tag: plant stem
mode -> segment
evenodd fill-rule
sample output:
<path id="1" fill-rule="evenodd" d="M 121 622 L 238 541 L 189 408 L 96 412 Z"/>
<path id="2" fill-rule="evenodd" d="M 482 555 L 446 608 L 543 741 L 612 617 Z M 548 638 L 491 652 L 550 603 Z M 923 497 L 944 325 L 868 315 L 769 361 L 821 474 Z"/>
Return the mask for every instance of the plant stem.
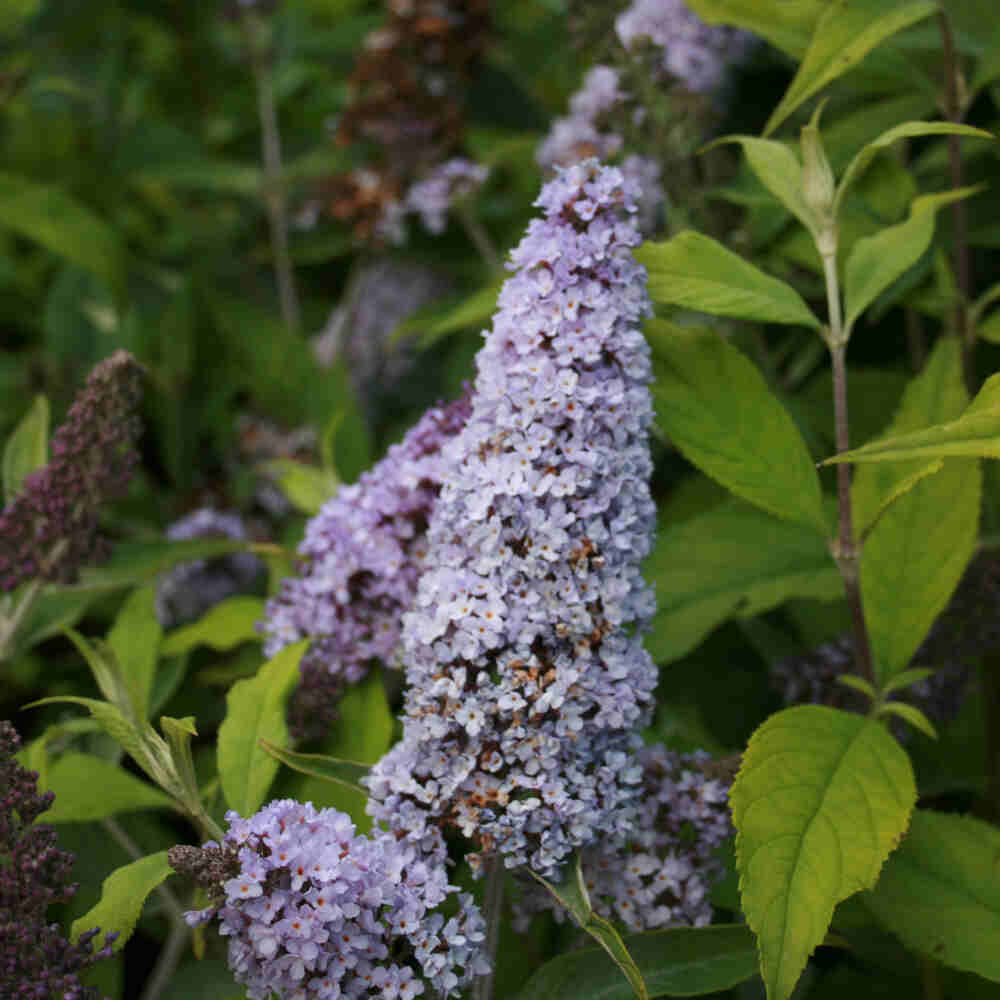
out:
<path id="1" fill-rule="evenodd" d="M 924 1000 L 943 1000 L 943 996 L 937 964 L 934 960 L 921 955 L 919 959 Z"/>
<path id="2" fill-rule="evenodd" d="M 855 542 L 851 494 L 851 466 L 845 462 L 837 465 L 839 530 L 837 538 L 831 542 L 831 550 L 842 576 L 852 620 L 857 673 L 877 686 L 868 633 L 865 621 L 859 583 L 859 551 Z M 828 344 L 832 361 L 836 446 L 838 452 L 850 450 L 846 362 L 846 349 L 836 265 L 836 249 L 823 255 L 824 270 L 828 303 L 829 329 Z"/>
<path id="3" fill-rule="evenodd" d="M 258 45 L 256 16 L 250 11 L 243 11 L 241 18 L 246 38 L 248 54 L 255 84 L 261 132 L 264 184 L 264 197 L 269 219 L 273 257 L 283 324 L 295 334 L 300 331 L 300 313 L 288 243 L 288 224 L 282 172 L 281 149 L 273 87 L 273 79 L 268 57 Z"/>
<path id="4" fill-rule="evenodd" d="M 476 980 L 471 993 L 471 1000 L 492 1000 L 496 958 L 502 907 L 504 884 L 504 868 L 502 858 L 497 854 L 483 861 L 484 873 L 484 893 L 483 912 L 486 925 L 486 939 L 485 946 L 491 967 L 490 972 Z"/>

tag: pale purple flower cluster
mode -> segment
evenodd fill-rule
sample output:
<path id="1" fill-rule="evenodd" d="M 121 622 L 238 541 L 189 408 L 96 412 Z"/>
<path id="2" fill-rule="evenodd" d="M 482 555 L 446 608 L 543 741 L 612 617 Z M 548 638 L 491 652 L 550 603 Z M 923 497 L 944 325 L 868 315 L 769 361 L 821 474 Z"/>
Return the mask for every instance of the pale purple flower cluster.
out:
<path id="1" fill-rule="evenodd" d="M 231 876 L 213 889 L 217 905 L 184 915 L 191 926 L 218 918 L 220 935 L 229 937 L 229 966 L 252 1000 L 265 1000 L 275 993 L 280 1000 L 322 1000 L 326 998 L 412 998 L 424 993 L 428 983 L 441 997 L 453 996 L 476 977 L 490 971 L 483 949 L 485 923 L 470 894 L 457 894 L 457 914 L 447 919 L 436 909 L 458 889 L 446 880 L 443 843 L 437 839 L 427 853 L 416 840 L 376 830 L 371 837 L 355 835 L 355 826 L 346 814 L 288 800 L 275 800 L 247 820 L 230 811 L 226 817 L 229 828 L 222 845 L 210 841 L 203 849 L 207 859 L 200 872 L 215 870 Z M 169 856 L 182 873 L 200 869 L 188 850 Z"/>
<path id="2" fill-rule="evenodd" d="M 681 82 L 687 90 L 700 94 L 711 94 L 722 83 L 727 66 L 745 57 L 753 37 L 732 27 L 705 25 L 682 0 L 636 0 L 633 4 L 616 19 L 616 32 L 622 45 L 630 50 L 647 40 L 662 50 L 662 69 Z"/>
<path id="3" fill-rule="evenodd" d="M 728 781 L 706 773 L 707 753 L 681 754 L 659 745 L 644 747 L 639 756 L 643 770 L 641 807 L 636 829 L 624 846 L 614 841 L 603 841 L 581 852 L 581 866 L 594 910 L 606 917 L 618 917 L 630 930 L 638 932 L 679 925 L 707 926 L 713 915 L 708 891 L 725 870 L 715 851 L 732 833 L 728 810 Z M 516 929 L 525 931 L 533 914 L 551 909 L 560 921 L 566 913 L 550 894 L 536 883 L 528 886 L 514 906 Z"/>
<path id="4" fill-rule="evenodd" d="M 293 701 L 290 718 L 294 732 L 302 739 L 320 734 L 335 716 L 335 706 L 344 685 L 360 682 L 375 659 L 393 664 L 400 638 L 401 614 L 410 607 L 424 561 L 426 529 L 446 467 L 441 447 L 459 432 L 471 409 L 465 396 L 444 408 L 431 408 L 397 445 L 355 484 L 342 487 L 308 524 L 298 551 L 301 558 L 298 576 L 284 580 L 277 595 L 268 602 L 262 628 L 267 635 L 265 655 L 272 656 L 285 646 L 307 636 L 315 637 L 301 664 L 303 681 Z"/>
<path id="5" fill-rule="evenodd" d="M 640 790 L 641 769 L 633 759 L 658 675 L 639 637 L 653 611 L 653 595 L 640 576 L 640 563 L 650 549 L 655 513 L 649 490 L 650 356 L 638 323 L 650 311 L 643 270 L 630 253 L 642 240 L 631 218 L 636 192 L 619 169 L 590 161 L 561 170 L 535 202 L 544 210 L 511 255 L 516 274 L 503 285 L 493 325 L 480 352 L 472 413 L 463 431 L 443 449 L 444 480 L 428 533 L 426 565 L 411 612 L 404 616 L 403 645 L 408 684 L 403 738 L 373 769 L 367 780 L 371 815 L 402 831 L 452 824 L 474 843 L 473 865 L 497 853 L 509 868 L 525 865 L 551 876 L 574 850 L 602 835 L 627 834 Z"/>
<path id="6" fill-rule="evenodd" d="M 456 201 L 474 192 L 487 180 L 489 168 L 461 157 L 456 157 L 437 165 L 426 175 L 410 187 L 406 197 L 406 209 L 419 216 L 424 227 L 431 233 L 437 235 L 444 231 L 449 208 Z"/>

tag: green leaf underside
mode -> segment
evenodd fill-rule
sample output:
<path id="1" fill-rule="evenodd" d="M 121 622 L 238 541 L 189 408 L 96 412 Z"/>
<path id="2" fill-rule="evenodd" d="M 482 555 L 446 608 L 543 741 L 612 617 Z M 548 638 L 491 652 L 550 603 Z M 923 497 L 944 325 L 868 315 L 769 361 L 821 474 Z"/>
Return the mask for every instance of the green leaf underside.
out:
<path id="1" fill-rule="evenodd" d="M 294 752 L 262 739 L 259 744 L 270 755 L 278 761 L 299 772 L 326 781 L 338 783 L 361 792 L 360 779 L 366 776 L 371 769 L 371 765 L 338 759 L 321 754 Z"/>
<path id="2" fill-rule="evenodd" d="M 836 0 L 829 4 L 819 19 L 795 77 L 765 126 L 764 134 L 771 134 L 802 103 L 857 64 L 874 48 L 893 34 L 935 12 L 938 5 L 932 0 L 900 3 L 889 0 L 877 5 L 857 0 Z"/>
<path id="3" fill-rule="evenodd" d="M 200 645 L 206 645 L 217 651 L 227 651 L 245 641 L 260 641 L 261 635 L 255 627 L 263 617 L 264 601 L 259 598 L 247 596 L 236 596 L 221 602 L 213 607 L 198 621 L 172 631 L 163 642 L 161 651 L 163 656 L 176 656 L 189 651 Z"/>
<path id="4" fill-rule="evenodd" d="M 55 793 L 54 805 L 44 813 L 44 822 L 55 823 L 92 821 L 106 818 L 124 812 L 144 809 L 173 807 L 173 800 L 157 788 L 137 778 L 119 766 L 101 758 L 81 753 L 66 753 L 48 768 L 45 789 Z"/>
<path id="5" fill-rule="evenodd" d="M 834 600 L 843 597 L 843 582 L 821 536 L 811 529 L 775 518 L 740 501 L 730 500 L 680 524 L 660 527 L 653 551 L 645 564 L 644 575 L 656 588 L 657 611 L 645 644 L 655 660 L 662 663 L 680 657 L 695 647 L 709 632 L 735 612 L 748 617 L 772 609 L 792 597 L 809 597 L 821 600 Z"/>
<path id="6" fill-rule="evenodd" d="M 278 762 L 258 744 L 263 739 L 279 746 L 285 744 L 289 736 L 285 719 L 285 703 L 299 677 L 299 662 L 310 641 L 303 640 L 285 648 L 262 666 L 255 677 L 237 682 L 228 692 L 226 717 L 219 729 L 217 750 L 219 777 L 227 803 L 243 817 L 249 817 L 262 805 L 279 766 Z"/>
<path id="7" fill-rule="evenodd" d="M 50 410 L 47 398 L 38 394 L 28 411 L 10 434 L 4 447 L 2 459 L 2 500 L 7 504 L 19 493 L 26 477 L 32 472 L 45 465 L 48 459 L 48 445 Z"/>
<path id="8" fill-rule="evenodd" d="M 172 872 L 164 850 L 135 861 L 114 871 L 104 880 L 100 901 L 88 912 L 73 922 L 71 929 L 71 939 L 76 941 L 83 932 L 96 927 L 100 927 L 100 933 L 93 942 L 94 948 L 102 946 L 105 933 L 117 932 L 118 936 L 113 945 L 114 951 L 119 951 L 132 935 L 146 899 Z"/>
<path id="9" fill-rule="evenodd" d="M 728 989 L 753 977 L 757 972 L 757 958 L 753 937 L 746 925 L 716 925 L 702 928 L 680 927 L 664 931 L 626 936 L 624 943 L 646 981 L 649 997 L 688 997 Z M 554 958 L 535 973 L 518 996 L 518 1000 L 547 1000 L 571 997 L 575 1000 L 629 1000 L 635 994 L 604 950 L 588 948 Z"/>
<path id="10" fill-rule="evenodd" d="M 683 231 L 664 243 L 645 243 L 634 255 L 647 269 L 650 295 L 656 302 L 675 305 L 703 312 L 760 321 L 802 325 L 819 329 L 821 324 L 798 293 L 789 285 L 766 274 L 713 239 L 693 231 Z"/>
<path id="11" fill-rule="evenodd" d="M 774 515 L 807 526 L 825 537 L 827 529 L 818 475 L 798 428 L 755 366 L 736 348 L 712 332 L 677 327 L 661 320 L 650 320 L 645 327 L 653 348 L 656 379 L 653 395 L 658 425 L 692 463 L 736 494 Z"/>
<path id="12" fill-rule="evenodd" d="M 909 830 L 900 847 L 889 859 L 874 890 L 864 896 L 864 901 L 882 924 L 899 937 L 904 944 L 944 964 L 977 974 L 993 981 L 1000 981 L 1000 870 L 1000 829 L 975 818 L 920 809 L 915 811 Z"/>
<path id="13" fill-rule="evenodd" d="M 762 972 L 769 999 L 784 1000 L 790 995 L 811 953 L 824 940 L 836 903 L 875 884 L 880 868 L 905 831 L 916 797 L 915 779 L 907 756 L 880 722 L 820 706 L 807 705 L 785 710 L 769 718 L 752 736 L 729 798 L 737 831 L 736 846 L 743 910 L 758 939 Z"/>

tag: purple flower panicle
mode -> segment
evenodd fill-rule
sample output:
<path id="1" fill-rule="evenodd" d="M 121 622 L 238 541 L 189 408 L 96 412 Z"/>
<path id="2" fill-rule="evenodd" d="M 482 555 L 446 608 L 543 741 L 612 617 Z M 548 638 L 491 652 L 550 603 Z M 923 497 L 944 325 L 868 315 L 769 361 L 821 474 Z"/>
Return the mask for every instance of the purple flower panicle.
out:
<path id="1" fill-rule="evenodd" d="M 406 197 L 406 208 L 419 216 L 425 228 L 434 235 L 444 232 L 448 211 L 453 203 L 477 190 L 487 179 L 489 168 L 461 157 L 456 157 L 436 166 L 426 175 L 411 186 Z"/>

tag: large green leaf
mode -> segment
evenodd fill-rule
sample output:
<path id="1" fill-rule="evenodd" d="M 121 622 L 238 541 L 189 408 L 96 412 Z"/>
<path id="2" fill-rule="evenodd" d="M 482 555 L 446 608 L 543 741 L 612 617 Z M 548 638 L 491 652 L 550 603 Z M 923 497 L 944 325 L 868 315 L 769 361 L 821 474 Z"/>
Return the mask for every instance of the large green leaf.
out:
<path id="1" fill-rule="evenodd" d="M 235 683 L 227 695 L 227 715 L 219 729 L 217 755 L 220 782 L 227 801 L 241 816 L 248 817 L 258 810 L 263 803 L 279 765 L 258 743 L 263 739 L 278 745 L 285 745 L 289 736 L 285 718 L 285 704 L 299 676 L 299 662 L 310 641 L 303 640 L 285 648 L 263 665 L 255 677 Z"/>
<path id="2" fill-rule="evenodd" d="M 200 645 L 206 645 L 217 651 L 226 651 L 246 641 L 259 641 L 262 637 L 256 626 L 264 615 L 264 600 L 249 596 L 236 596 L 216 604 L 197 621 L 172 631 L 164 640 L 161 651 L 164 656 L 176 656 L 189 651 Z"/>
<path id="3" fill-rule="evenodd" d="M 810 527 L 825 537 L 829 527 L 823 509 L 819 480 L 809 452 L 793 420 L 767 386 L 761 373 L 739 350 L 712 332 L 678 327 L 661 320 L 647 322 L 646 331 L 653 347 L 655 363 L 654 399 L 658 425 L 690 461 L 739 496 L 778 516 Z"/>
<path id="4" fill-rule="evenodd" d="M 728 501 L 680 524 L 662 527 L 645 568 L 646 578 L 656 587 L 657 611 L 646 644 L 655 661 L 662 662 L 678 658 L 693 648 L 714 628 L 734 613 L 750 616 L 764 612 L 795 596 L 831 600 L 843 597 L 843 584 L 823 538 L 812 529 L 770 516 L 740 501 Z"/>
<path id="5" fill-rule="evenodd" d="M 863 311 L 894 281 L 918 261 L 930 245 L 933 236 L 936 211 L 945 205 L 966 197 L 982 189 L 976 186 L 916 198 L 911 205 L 909 218 L 903 222 L 886 228 L 869 237 L 858 239 L 851 251 L 844 266 L 845 320 L 845 336 L 849 336 L 854 324 Z"/>
<path id="6" fill-rule="evenodd" d="M 759 0 L 688 0 L 688 5 L 703 20 L 710 24 L 720 24 L 737 26 L 764 38 L 797 60 L 801 58 L 807 49 L 813 28 L 824 8 L 822 0 L 797 0 L 793 3 L 776 4 Z"/>
<path id="7" fill-rule="evenodd" d="M 157 808 L 172 808 L 174 804 L 171 798 L 155 787 L 137 778 L 119 766 L 99 757 L 77 753 L 67 753 L 49 767 L 44 789 L 55 793 L 55 801 L 44 817 L 45 822 L 54 823 L 92 821 L 135 810 Z"/>
<path id="8" fill-rule="evenodd" d="M 733 924 L 699 928 L 681 927 L 659 932 L 626 936 L 624 943 L 644 978 L 651 998 L 696 996 L 728 989 L 754 976 L 758 966 L 753 936 L 745 925 Z M 627 1000 L 635 995 L 618 968 L 601 949 L 588 948 L 560 956 L 548 962 L 534 974 L 518 996 L 518 1000 Z"/>
<path id="9" fill-rule="evenodd" d="M 823 941 L 836 904 L 854 893 L 875 885 L 881 866 L 906 829 L 917 794 L 909 758 L 879 721 L 820 706 L 807 705 L 784 710 L 769 718 L 751 738 L 729 797 L 737 833 L 736 850 L 743 910 L 758 939 L 762 973 L 770 1000 L 784 1000 L 790 995 L 811 953 Z"/>
<path id="10" fill-rule="evenodd" d="M 1000 873 L 996 860 L 1000 855 L 1000 829 L 973 817 L 917 809 L 903 843 L 889 859 L 874 890 L 863 898 L 881 922 L 909 947 L 947 965 L 975 973 L 993 981 L 1000 981 Z"/>
<path id="11" fill-rule="evenodd" d="M 155 585 L 148 584 L 136 589 L 125 602 L 107 636 L 108 645 L 115 656 L 120 670 L 126 682 L 136 695 L 136 707 L 145 715 L 148 711 L 150 699 L 163 632 L 155 611 Z"/>
<path id="12" fill-rule="evenodd" d="M 100 901 L 91 910 L 73 922 L 71 929 L 71 937 L 75 942 L 83 932 L 98 926 L 101 932 L 94 942 L 94 947 L 100 947 L 105 933 L 117 932 L 118 936 L 113 945 L 114 951 L 119 951 L 132 935 L 146 899 L 173 871 L 167 859 L 167 851 L 164 850 L 135 861 L 118 869 L 104 880 Z"/>
<path id="13" fill-rule="evenodd" d="M 0 172 L 0 225 L 34 241 L 105 280 L 117 294 L 123 292 L 124 280 L 122 251 L 115 231 L 102 219 L 64 190 L 56 186 L 44 185 L 11 173 Z"/>
<path id="14" fill-rule="evenodd" d="M 650 295 L 655 302 L 680 306 L 703 312 L 760 321 L 803 325 L 819 329 L 822 325 L 795 290 L 784 282 L 769 276 L 713 239 L 693 231 L 685 231 L 662 243 L 646 243 L 636 253 L 636 257 L 647 269 Z"/>
<path id="15" fill-rule="evenodd" d="M 50 410 L 47 398 L 43 395 L 37 395 L 31 407 L 9 436 L 5 445 L 2 458 L 2 500 L 9 503 L 20 490 L 25 478 L 48 461 L 48 443 Z"/>
<path id="16" fill-rule="evenodd" d="M 946 458 L 938 472 L 919 478 L 922 461 L 865 464 L 858 467 L 853 492 L 858 524 L 870 524 L 875 514 L 906 479 L 917 479 L 911 488 L 886 508 L 865 541 L 860 560 L 860 585 L 878 678 L 882 683 L 906 667 L 935 619 L 948 602 L 974 550 L 978 528 L 982 477 L 978 462 L 972 459 Z M 960 351 L 954 338 L 942 338 L 919 377 L 909 385 L 888 433 L 892 436 L 957 418 L 964 408 L 968 399 L 962 379 Z"/>
<path id="17" fill-rule="evenodd" d="M 835 0 L 826 7 L 816 24 L 810 42 L 795 77 L 765 126 L 764 135 L 770 134 L 803 102 L 858 63 L 873 49 L 888 37 L 935 12 L 938 5 L 931 0 L 883 0 L 876 5 L 867 0 Z"/>

